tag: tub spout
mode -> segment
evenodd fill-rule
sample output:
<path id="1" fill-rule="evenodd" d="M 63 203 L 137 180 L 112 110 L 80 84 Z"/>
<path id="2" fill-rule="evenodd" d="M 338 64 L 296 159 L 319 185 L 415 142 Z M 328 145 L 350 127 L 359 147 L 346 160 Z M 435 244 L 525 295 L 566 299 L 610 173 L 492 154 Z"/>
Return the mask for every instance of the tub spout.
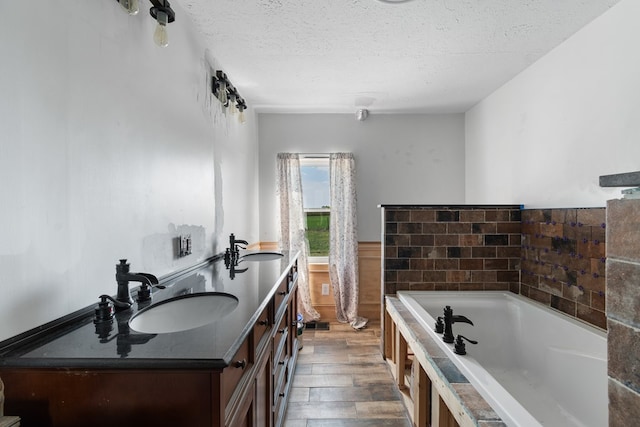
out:
<path id="1" fill-rule="evenodd" d="M 453 315 L 453 311 L 449 305 L 444 308 L 444 330 L 443 341 L 446 343 L 454 343 L 454 336 L 452 330 L 452 325 L 457 322 L 466 323 L 473 325 L 472 321 L 466 317 L 461 315 Z"/>
<path id="2" fill-rule="evenodd" d="M 473 323 L 471 320 L 464 316 L 460 315 L 454 315 L 452 319 L 452 323 L 456 323 L 460 322 L 463 323 L 467 323 L 473 325 Z"/>

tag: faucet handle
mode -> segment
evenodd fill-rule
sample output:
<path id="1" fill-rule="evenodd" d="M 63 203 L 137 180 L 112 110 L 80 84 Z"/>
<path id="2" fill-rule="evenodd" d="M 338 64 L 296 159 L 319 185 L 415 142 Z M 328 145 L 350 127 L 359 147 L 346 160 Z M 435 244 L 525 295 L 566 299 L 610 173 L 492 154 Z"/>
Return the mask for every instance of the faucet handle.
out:
<path id="1" fill-rule="evenodd" d="M 455 348 L 454 352 L 457 354 L 461 355 L 465 355 L 466 353 L 465 344 L 463 340 L 463 339 L 470 343 L 471 344 L 476 344 L 479 342 L 477 341 L 471 340 L 461 335 L 457 335 L 457 337 L 455 343 Z"/>
<path id="2" fill-rule="evenodd" d="M 153 287 L 160 289 L 165 289 L 166 286 L 157 284 L 157 278 L 155 283 L 150 279 L 148 284 L 142 281 L 137 293 L 137 297 L 136 301 L 139 303 L 144 302 L 151 300 L 151 292 Z M 146 274 L 139 273 L 144 276 L 148 278 Z"/>
<path id="3" fill-rule="evenodd" d="M 440 315 L 436 320 L 434 332 L 435 331 L 437 333 L 443 333 L 444 331 L 444 326 L 443 319 Z"/>
<path id="4" fill-rule="evenodd" d="M 95 312 L 94 323 L 97 324 L 110 321 L 114 318 L 114 306 L 123 309 L 129 308 L 131 304 L 125 302 L 119 301 L 108 295 L 104 294 L 99 297 L 100 301 L 95 308 Z"/>
<path id="5" fill-rule="evenodd" d="M 127 263 L 127 259 L 120 259 L 119 262 L 119 264 L 116 264 L 116 271 L 124 273 L 129 272 L 130 264 Z"/>

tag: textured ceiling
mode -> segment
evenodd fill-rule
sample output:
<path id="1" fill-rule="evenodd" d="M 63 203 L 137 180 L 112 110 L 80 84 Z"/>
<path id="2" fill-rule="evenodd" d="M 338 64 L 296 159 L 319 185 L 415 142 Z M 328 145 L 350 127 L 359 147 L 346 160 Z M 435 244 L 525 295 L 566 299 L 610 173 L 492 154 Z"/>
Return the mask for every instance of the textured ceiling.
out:
<path id="1" fill-rule="evenodd" d="M 196 26 L 204 35 L 207 48 L 248 103 L 259 111 L 314 112 L 352 112 L 358 107 L 365 107 L 374 112 L 464 112 L 620 0 L 416 0 L 394 4 L 373 0 L 176 0 L 184 7 Z"/>

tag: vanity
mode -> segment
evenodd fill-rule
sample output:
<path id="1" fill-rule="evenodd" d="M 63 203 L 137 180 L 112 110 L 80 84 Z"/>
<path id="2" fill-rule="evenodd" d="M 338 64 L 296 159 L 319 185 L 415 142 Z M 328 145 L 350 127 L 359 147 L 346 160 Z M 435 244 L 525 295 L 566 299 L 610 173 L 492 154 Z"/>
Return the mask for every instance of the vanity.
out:
<path id="1" fill-rule="evenodd" d="M 113 321 L 95 323 L 95 305 L 0 343 L 0 376 L 5 384 L 5 411 L 21 418 L 22 426 L 187 426 L 191 427 L 250 426 L 278 427 L 282 426 L 299 348 L 297 329 L 297 254 L 285 253 L 277 259 L 240 260 L 236 268 L 229 269 L 220 259 L 216 258 L 159 280 L 166 289 L 154 289 L 151 303 L 135 304 L 129 309 L 116 312 Z M 237 297 L 237 306 L 222 318 L 204 326 L 168 333 L 140 333 L 130 327 L 129 320 L 144 308 L 178 296 L 211 292 L 227 293 Z"/>

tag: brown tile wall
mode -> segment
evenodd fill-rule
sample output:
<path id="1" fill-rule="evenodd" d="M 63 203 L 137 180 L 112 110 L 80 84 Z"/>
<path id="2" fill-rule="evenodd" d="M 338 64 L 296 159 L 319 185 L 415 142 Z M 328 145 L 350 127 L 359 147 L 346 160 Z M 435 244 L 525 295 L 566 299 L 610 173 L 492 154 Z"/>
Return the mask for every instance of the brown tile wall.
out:
<path id="1" fill-rule="evenodd" d="M 461 208 L 426 207 L 404 207 L 384 208 L 384 293 L 392 294 L 399 290 L 466 290 L 509 289 L 597 326 L 608 330 L 609 425 L 613 427 L 636 425 L 640 417 L 640 255 L 640 200 L 610 200 L 605 208 L 557 209 L 532 209 L 467 207 Z"/>
<path id="2" fill-rule="evenodd" d="M 607 204 L 607 233 L 608 247 L 607 270 L 607 302 L 606 307 L 608 327 L 607 343 L 608 347 L 609 402 L 609 426 L 614 427 L 637 425 L 640 418 L 640 267 L 640 200 L 622 200 L 610 200 Z"/>
<path id="3" fill-rule="evenodd" d="M 522 229 L 521 294 L 597 326 L 606 330 L 605 300 L 606 290 L 605 284 L 606 252 L 606 208 L 585 208 L 583 209 L 534 209 L 522 211 Z"/>
<path id="4" fill-rule="evenodd" d="M 605 311 L 606 293 L 606 208 L 556 209 L 534 209 L 522 210 L 517 206 L 483 207 L 398 206 L 384 208 L 384 294 L 393 294 L 400 290 L 511 290 L 606 330 L 607 324 Z"/>
<path id="5" fill-rule="evenodd" d="M 519 206 L 481 207 L 458 207 L 417 206 L 413 207 L 384 207 L 384 294 L 393 294 L 400 290 L 507 290 L 518 291 L 521 249 L 521 237 L 520 232 L 521 212 Z"/>

